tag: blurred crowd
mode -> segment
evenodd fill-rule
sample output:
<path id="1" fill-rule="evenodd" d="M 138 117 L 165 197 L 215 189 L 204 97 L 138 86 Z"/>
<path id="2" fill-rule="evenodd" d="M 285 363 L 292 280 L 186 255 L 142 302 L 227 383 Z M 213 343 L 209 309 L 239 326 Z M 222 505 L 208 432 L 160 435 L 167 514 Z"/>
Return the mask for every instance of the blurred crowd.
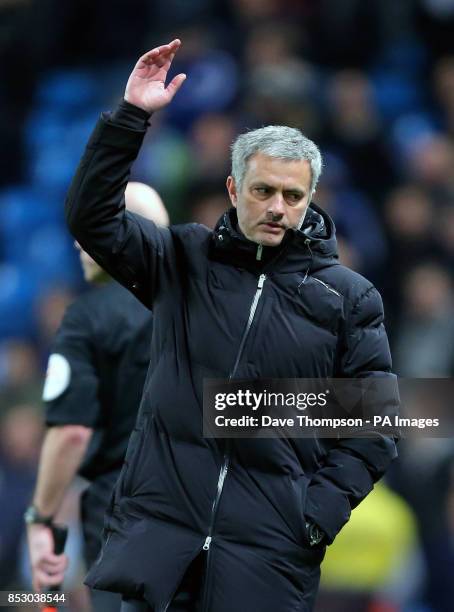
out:
<path id="1" fill-rule="evenodd" d="M 0 0 L 0 332 L 0 588 L 26 586 L 29 574 L 24 560 L 22 515 L 31 495 L 43 429 L 40 394 L 49 344 L 67 305 L 84 288 L 77 258 L 63 220 L 64 195 L 98 113 L 116 107 L 133 62 L 147 49 L 178 36 L 183 43 L 174 68 L 189 77 L 169 109 L 154 118 L 131 179 L 147 182 L 160 191 L 174 223 L 196 221 L 212 227 L 228 204 L 224 181 L 229 172 L 229 144 L 239 131 L 268 124 L 287 124 L 299 128 L 321 146 L 325 167 L 314 201 L 330 213 L 336 222 L 341 261 L 371 279 L 382 293 L 396 374 L 417 378 L 453 377 L 454 371 L 453 263 L 454 257 L 454 0 L 164 0 L 93 1 L 87 0 Z M 327 558 L 319 612 L 449 612 L 454 600 L 454 442 L 443 438 L 401 442 L 400 457 L 387 481 L 363 508 L 364 520 L 352 524 Z M 74 609 L 84 609 L 83 595 L 76 591 Z"/>

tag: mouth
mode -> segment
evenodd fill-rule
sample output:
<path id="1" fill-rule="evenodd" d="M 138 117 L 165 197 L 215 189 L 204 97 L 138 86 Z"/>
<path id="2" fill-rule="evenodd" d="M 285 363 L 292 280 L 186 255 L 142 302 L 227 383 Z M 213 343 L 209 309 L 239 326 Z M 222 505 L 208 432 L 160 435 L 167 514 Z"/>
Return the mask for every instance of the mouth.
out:
<path id="1" fill-rule="evenodd" d="M 278 233 L 285 229 L 286 228 L 282 225 L 278 223 L 270 222 L 263 222 L 261 225 L 268 231 L 272 233 Z"/>

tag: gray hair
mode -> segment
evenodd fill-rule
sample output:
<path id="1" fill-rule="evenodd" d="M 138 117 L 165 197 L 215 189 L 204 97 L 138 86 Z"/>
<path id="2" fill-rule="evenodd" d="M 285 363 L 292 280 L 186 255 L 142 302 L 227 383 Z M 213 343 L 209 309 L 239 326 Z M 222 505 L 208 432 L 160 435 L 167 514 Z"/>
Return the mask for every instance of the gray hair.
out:
<path id="1" fill-rule="evenodd" d="M 311 167 L 311 193 L 314 192 L 322 171 L 322 157 L 319 149 L 315 143 L 303 135 L 299 129 L 283 126 L 270 125 L 241 134 L 236 138 L 231 147 L 232 155 L 232 166 L 231 173 L 235 181 L 238 190 L 240 190 L 246 172 L 248 159 L 256 153 L 260 152 L 274 158 L 285 160 L 308 160 Z"/>

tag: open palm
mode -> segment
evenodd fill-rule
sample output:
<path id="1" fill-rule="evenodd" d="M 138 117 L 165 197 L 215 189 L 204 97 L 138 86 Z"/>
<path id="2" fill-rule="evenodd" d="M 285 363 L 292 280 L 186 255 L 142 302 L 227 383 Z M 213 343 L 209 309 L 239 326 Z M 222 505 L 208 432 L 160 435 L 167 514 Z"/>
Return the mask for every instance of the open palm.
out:
<path id="1" fill-rule="evenodd" d="M 170 102 L 186 78 L 185 74 L 177 74 L 166 87 L 166 78 L 174 57 L 181 44 L 180 39 L 176 39 L 170 43 L 153 49 L 142 56 L 136 64 L 128 80 L 124 97 L 126 101 L 147 111 L 152 112 L 164 107 Z"/>

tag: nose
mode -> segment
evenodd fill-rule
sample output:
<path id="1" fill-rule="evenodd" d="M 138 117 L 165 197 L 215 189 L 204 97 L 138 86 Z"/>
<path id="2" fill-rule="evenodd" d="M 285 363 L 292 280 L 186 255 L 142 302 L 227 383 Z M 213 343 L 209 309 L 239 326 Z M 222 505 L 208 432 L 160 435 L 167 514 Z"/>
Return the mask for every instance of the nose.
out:
<path id="1" fill-rule="evenodd" d="M 268 210 L 271 214 L 273 218 L 279 220 L 284 216 L 285 212 L 285 202 L 282 193 L 276 192 L 273 196 L 269 204 Z"/>

